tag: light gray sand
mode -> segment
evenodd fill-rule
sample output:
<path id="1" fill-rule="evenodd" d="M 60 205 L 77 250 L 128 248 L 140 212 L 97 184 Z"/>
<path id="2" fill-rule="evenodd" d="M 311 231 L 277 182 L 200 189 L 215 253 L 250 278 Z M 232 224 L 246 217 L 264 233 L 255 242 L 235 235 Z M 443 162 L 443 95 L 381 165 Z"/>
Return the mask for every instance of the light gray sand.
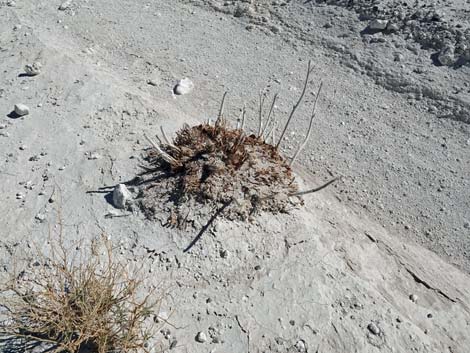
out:
<path id="1" fill-rule="evenodd" d="M 66 11 L 58 11 L 60 3 L 40 1 L 0 5 L 0 99 L 2 110 L 0 137 L 0 198 L 2 253 L 10 248 L 27 249 L 27 243 L 44 239 L 57 220 L 58 209 L 69 238 L 92 237 L 103 230 L 123 245 L 125 258 L 147 254 L 153 271 L 149 278 L 171 285 L 171 295 L 164 310 L 173 312 L 171 332 L 179 344 L 175 351 L 220 352 L 370 351 L 467 352 L 470 316 L 469 165 L 470 134 L 468 116 L 470 70 L 468 65 L 457 68 L 435 66 L 430 58 L 436 49 L 425 50 L 402 34 L 376 34 L 365 43 L 359 34 L 368 23 L 359 21 L 356 12 L 342 7 L 303 5 L 296 1 L 278 7 L 266 2 L 256 8 L 252 20 L 201 2 L 74 1 Z M 313 136 L 297 165 L 306 186 L 317 185 L 334 175 L 344 175 L 342 183 L 306 198 L 306 206 L 290 215 L 263 215 L 253 224 L 228 223 L 221 220 L 213 231 L 207 232 L 189 255 L 181 253 L 198 231 L 180 232 L 146 221 L 140 213 L 106 219 L 108 212 L 116 212 L 101 194 L 86 194 L 91 190 L 131 179 L 138 171 L 142 149 L 148 147 L 142 133 L 155 133 L 161 124 L 171 133 L 185 123 L 193 124 L 215 115 L 223 92 L 229 90 L 229 110 L 236 116 L 245 100 L 250 110 L 248 128 L 255 129 L 257 92 L 269 84 L 271 92 L 281 92 L 278 114 L 287 114 L 299 92 L 307 60 L 314 60 L 316 79 L 326 84 Z M 295 128 L 282 148 L 291 156 L 308 125 L 307 104 L 297 117 Z M 173 98 L 171 92 L 175 82 L 188 76 L 196 86 L 190 94 Z M 6 116 L 18 102 L 28 105 L 31 114 L 15 119 Z M 42 63 L 40 76 L 19 77 L 25 64 Z M 209 341 L 197 344 L 194 336 L 203 330 Z M 373 322 L 381 332 L 375 336 L 367 326 Z M 224 343 L 212 343 L 209 327 L 213 335 Z M 403 56 L 398 63 L 393 60 L 395 51 Z M 415 304 L 408 298 L 412 293 L 419 297 Z M 465 17 L 454 16 L 466 27 Z M 460 14 L 470 5 L 461 3 Z M 3 259 L 5 269 L 12 265 Z"/>

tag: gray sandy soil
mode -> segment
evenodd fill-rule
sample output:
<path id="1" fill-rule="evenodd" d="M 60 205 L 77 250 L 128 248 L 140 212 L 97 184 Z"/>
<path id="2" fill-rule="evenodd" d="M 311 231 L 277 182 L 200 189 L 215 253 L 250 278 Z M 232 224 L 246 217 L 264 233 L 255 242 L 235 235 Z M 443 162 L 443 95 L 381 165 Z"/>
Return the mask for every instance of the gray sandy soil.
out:
<path id="1" fill-rule="evenodd" d="M 68 9 L 58 11 L 60 2 L 42 1 L 0 2 L 0 100 L 3 114 L 0 120 L 0 196 L 2 269 L 7 273 L 12 267 L 6 255 L 15 251 L 29 252 L 31 242 L 43 242 L 61 218 L 68 241 L 93 237 L 104 231 L 121 246 L 121 256 L 129 262 L 141 258 L 149 269 L 149 283 L 164 283 L 170 293 L 161 310 L 171 315 L 171 325 L 156 337 L 155 349 L 173 344 L 175 352 L 344 352 L 468 352 L 470 326 L 470 194 L 469 169 L 470 129 L 468 124 L 470 65 L 438 66 L 432 58 L 443 49 L 437 45 L 424 47 L 413 25 L 411 39 L 404 28 L 394 33 L 361 34 L 371 20 L 360 21 L 362 9 L 298 1 L 286 2 L 258 2 L 245 11 L 236 10 L 249 2 L 167 1 L 73 1 Z M 282 96 L 275 113 L 285 118 L 299 94 L 308 59 L 315 65 L 313 87 L 325 82 L 312 138 L 294 167 L 305 187 L 318 185 L 335 175 L 344 176 L 335 186 L 304 198 L 306 205 L 288 215 L 261 214 L 252 224 L 219 220 L 187 254 L 182 252 L 198 232 L 197 228 L 182 232 L 145 219 L 141 213 L 116 210 L 109 201 L 109 194 L 88 192 L 129 180 L 137 175 L 147 143 L 142 134 L 155 134 L 161 124 L 172 133 L 185 123 L 194 124 L 215 116 L 223 93 L 229 91 L 227 112 L 237 117 L 245 101 L 248 108 L 248 129 L 255 130 L 258 91 L 266 87 Z M 309 107 L 314 97 L 309 95 L 281 149 L 290 157 L 307 130 Z M 447 13 L 462 30 L 468 28 L 467 2 L 446 5 Z M 173 97 L 172 88 L 182 77 L 189 77 L 196 87 L 189 95 Z M 41 61 L 41 74 L 33 77 L 22 76 L 24 65 Z M 18 102 L 28 105 L 31 114 L 21 117 L 7 117 Z M 452 37 L 456 61 L 466 57 L 458 40 Z M 195 341 L 197 332 L 204 332 L 208 339 L 203 344 Z"/>

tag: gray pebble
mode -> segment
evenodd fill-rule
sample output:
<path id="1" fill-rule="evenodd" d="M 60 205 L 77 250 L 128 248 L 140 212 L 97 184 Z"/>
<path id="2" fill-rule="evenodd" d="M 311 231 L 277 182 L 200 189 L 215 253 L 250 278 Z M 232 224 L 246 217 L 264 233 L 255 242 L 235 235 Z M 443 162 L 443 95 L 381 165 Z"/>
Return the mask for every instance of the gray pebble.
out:
<path id="1" fill-rule="evenodd" d="M 395 32 L 399 30 L 399 26 L 397 24 L 390 22 L 389 22 L 386 27 L 387 31 L 391 32 Z"/>
<path id="2" fill-rule="evenodd" d="M 415 294 L 411 294 L 409 297 L 409 298 L 412 302 L 416 302 L 418 300 L 418 296 Z"/>
<path id="3" fill-rule="evenodd" d="M 374 323 L 369 323 L 367 327 L 370 332 L 375 335 L 379 335 L 381 331 L 379 327 Z"/>
<path id="4" fill-rule="evenodd" d="M 372 30 L 383 30 L 387 28 L 388 22 L 387 20 L 376 19 L 370 22 L 368 27 Z"/>
<path id="5" fill-rule="evenodd" d="M 437 58 L 440 63 L 445 66 L 450 66 L 454 64 L 455 62 L 454 52 L 454 48 L 451 46 L 445 46 L 438 54 Z"/>
<path id="6" fill-rule="evenodd" d="M 35 76 L 39 74 L 40 74 L 42 66 L 41 63 L 37 62 L 34 63 L 30 65 L 30 64 L 25 65 L 24 69 L 27 76 Z"/>
<path id="7" fill-rule="evenodd" d="M 229 254 L 230 253 L 226 250 L 224 249 L 219 251 L 221 252 L 219 253 L 221 258 L 228 258 Z"/>

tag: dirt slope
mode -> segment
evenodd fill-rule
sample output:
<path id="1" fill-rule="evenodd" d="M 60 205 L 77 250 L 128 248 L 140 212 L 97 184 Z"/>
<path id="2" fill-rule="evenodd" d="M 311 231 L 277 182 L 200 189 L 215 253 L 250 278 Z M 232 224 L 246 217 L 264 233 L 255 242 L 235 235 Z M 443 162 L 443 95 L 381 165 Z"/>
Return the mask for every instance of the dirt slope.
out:
<path id="1" fill-rule="evenodd" d="M 342 56 L 321 42 L 282 38 L 290 27 L 274 33 L 262 24 L 247 30 L 245 20 L 210 9 L 177 2 L 138 3 L 125 1 L 75 2 L 66 11 L 58 11 L 58 3 L 17 1 L 14 6 L 0 6 L 0 98 L 2 109 L 0 145 L 0 176 L 1 250 L 5 255 L 13 251 L 29 252 L 31 242 L 42 242 L 61 216 L 68 241 L 105 232 L 121 245 L 121 256 L 129 261 L 142 260 L 149 269 L 149 285 L 162 282 L 171 287 L 161 311 L 171 314 L 170 323 L 156 338 L 155 349 L 175 343 L 174 351 L 217 352 L 336 352 L 341 351 L 376 352 L 467 352 L 470 315 L 470 277 L 442 259 L 449 259 L 468 271 L 468 187 L 468 124 L 450 119 L 437 119 L 425 104 L 379 85 L 371 77 L 343 64 Z M 314 59 L 318 80 L 324 80 L 326 88 L 312 141 L 296 167 L 305 185 L 317 185 L 332 174 L 345 176 L 343 183 L 306 198 L 306 206 L 289 215 L 261 215 L 254 223 L 218 222 L 187 255 L 182 253 L 199 229 L 182 232 L 146 220 L 141 214 L 116 211 L 109 202 L 109 193 L 86 193 L 133 178 L 138 171 L 143 148 L 147 147 L 142 133 L 153 133 L 162 124 L 170 133 L 185 123 L 192 124 L 214 115 L 224 90 L 230 90 L 229 111 L 237 115 L 244 99 L 251 110 L 249 128 L 256 127 L 256 93 L 268 83 L 272 92 L 282 92 L 277 114 L 287 113 L 299 91 L 308 57 Z M 306 110 L 301 111 L 283 150 L 290 156 L 308 124 Z M 188 75 L 196 85 L 191 94 L 174 98 L 171 93 L 175 81 Z M 41 61 L 43 73 L 34 77 L 19 77 L 25 64 Z M 6 117 L 17 103 L 27 104 L 32 112 L 23 118 Z M 348 9 L 334 8 L 334 14 L 344 11 L 345 21 L 354 21 Z M 463 77 L 468 67 L 455 72 L 446 67 L 449 76 Z M 197 343 L 194 336 L 201 331 L 207 335 L 206 343 Z M 322 25 L 327 15 L 318 14 L 313 26 Z M 12 264 L 2 255 L 2 268 L 8 272 Z M 440 257 L 418 245 L 417 241 L 436 251 Z M 421 66 L 437 71 L 427 62 Z M 378 49 L 379 59 L 387 56 Z"/>

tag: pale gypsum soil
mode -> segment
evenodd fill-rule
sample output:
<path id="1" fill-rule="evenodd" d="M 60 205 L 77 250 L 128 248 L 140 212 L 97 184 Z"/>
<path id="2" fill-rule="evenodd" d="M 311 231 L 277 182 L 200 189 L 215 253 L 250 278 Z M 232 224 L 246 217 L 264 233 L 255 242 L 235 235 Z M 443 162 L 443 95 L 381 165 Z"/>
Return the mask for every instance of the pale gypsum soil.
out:
<path id="1" fill-rule="evenodd" d="M 103 230 L 122 246 L 122 257 L 131 261 L 145 257 L 151 283 L 166 282 L 171 292 L 162 310 L 172 314 L 171 334 L 158 334 L 163 345 L 177 341 L 174 351 L 289 352 L 381 351 L 468 352 L 470 312 L 469 171 L 470 128 L 465 117 L 468 112 L 470 71 L 467 63 L 459 67 L 436 66 L 431 56 L 439 49 L 426 47 L 401 33 L 360 35 L 367 25 L 349 8 L 294 1 L 281 6 L 262 1 L 250 19 L 221 9 L 224 3 L 169 2 L 105 1 L 73 1 L 67 11 L 58 11 L 59 1 L 17 1 L 12 7 L 0 2 L 0 99 L 2 110 L 0 137 L 0 193 L 2 270 L 10 271 L 9 251 L 29 252 L 31 242 L 42 243 L 61 214 L 68 239 L 97 236 Z M 256 129 L 257 92 L 268 84 L 271 92 L 281 92 L 277 115 L 285 117 L 299 93 L 309 57 L 316 67 L 313 91 L 322 79 L 325 87 L 313 135 L 296 168 L 303 173 L 303 187 L 316 186 L 335 175 L 345 176 L 340 184 L 305 198 L 306 206 L 288 215 L 263 215 L 254 223 L 220 222 L 207 232 L 188 254 L 181 253 L 201 228 L 185 232 L 164 228 L 140 215 L 117 211 L 109 204 L 109 194 L 86 192 L 132 179 L 138 173 L 146 143 L 142 133 L 156 133 L 160 124 L 171 134 L 185 123 L 196 124 L 216 115 L 223 92 L 229 90 L 229 112 L 237 116 L 245 100 L 249 111 L 248 129 Z M 306 131 L 313 96 L 309 96 L 282 148 L 290 157 Z M 175 82 L 187 75 L 196 86 L 190 94 L 173 98 L 171 92 Z M 468 3 L 441 5 L 447 15 L 467 26 L 462 10 L 468 10 Z M 35 77 L 19 77 L 25 64 L 41 61 L 42 73 Z M 32 112 L 23 118 L 6 117 L 17 103 L 27 104 Z M 205 332 L 208 341 L 199 344 L 194 338 L 199 331 Z M 408 298 L 416 293 L 416 303 Z"/>

